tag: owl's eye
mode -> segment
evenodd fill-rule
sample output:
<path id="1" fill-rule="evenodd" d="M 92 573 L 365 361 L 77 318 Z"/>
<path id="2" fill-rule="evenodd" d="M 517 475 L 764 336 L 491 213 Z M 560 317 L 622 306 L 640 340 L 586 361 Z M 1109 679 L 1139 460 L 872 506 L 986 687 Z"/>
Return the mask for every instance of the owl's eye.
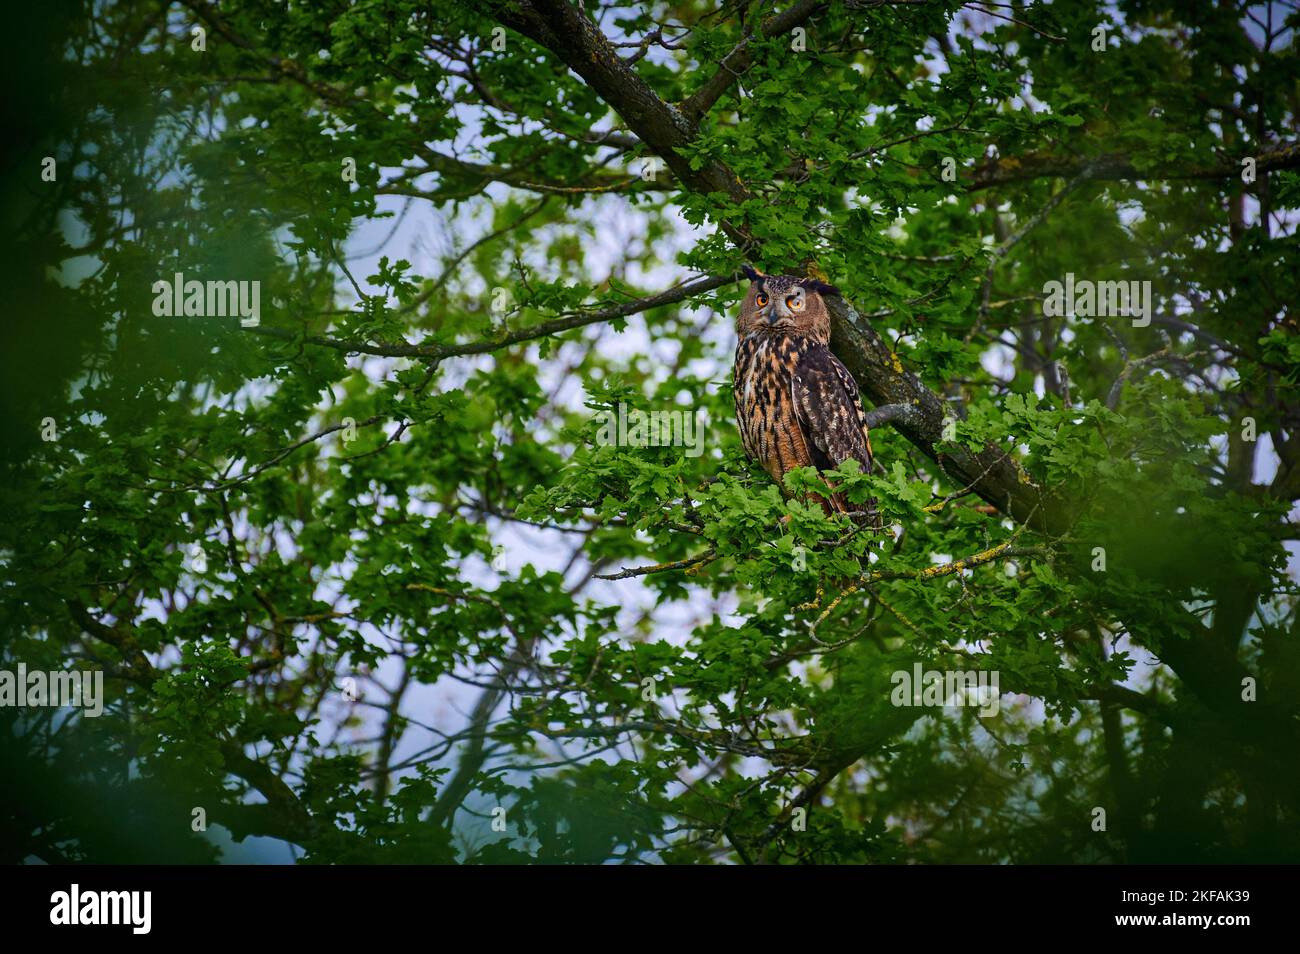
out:
<path id="1" fill-rule="evenodd" d="M 756 298 L 756 304 L 760 307 L 766 306 L 769 300 L 768 296 L 765 294 L 759 293 Z"/>
<path id="2" fill-rule="evenodd" d="M 786 302 L 787 306 L 792 310 L 797 311 L 803 308 L 805 303 L 803 294 L 795 294 L 787 297 Z"/>

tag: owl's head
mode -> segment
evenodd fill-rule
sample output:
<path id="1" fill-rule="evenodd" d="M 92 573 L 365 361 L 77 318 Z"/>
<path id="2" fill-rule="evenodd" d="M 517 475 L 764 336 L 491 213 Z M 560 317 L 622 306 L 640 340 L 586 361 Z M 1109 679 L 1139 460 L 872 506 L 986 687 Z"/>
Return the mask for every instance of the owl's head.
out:
<path id="1" fill-rule="evenodd" d="M 825 343 L 830 341 L 830 318 L 823 296 L 841 294 L 835 286 L 813 279 L 782 275 L 765 275 L 747 265 L 742 270 L 752 283 L 742 303 L 736 325 L 738 336 L 742 338 L 754 332 L 769 331 L 792 336 L 808 336 Z"/>

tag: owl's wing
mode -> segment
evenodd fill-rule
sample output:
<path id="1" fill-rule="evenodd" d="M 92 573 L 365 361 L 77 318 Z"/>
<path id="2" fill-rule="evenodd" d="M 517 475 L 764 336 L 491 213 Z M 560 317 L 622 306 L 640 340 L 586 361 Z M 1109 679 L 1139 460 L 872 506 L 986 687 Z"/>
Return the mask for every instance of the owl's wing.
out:
<path id="1" fill-rule="evenodd" d="M 792 397 L 796 416 L 804 435 L 812 449 L 815 463 L 821 470 L 837 467 L 848 459 L 857 460 L 863 473 L 871 473 L 873 456 L 858 387 L 851 374 L 824 344 L 816 344 L 802 352 L 793 374 Z M 835 509 L 854 509 L 837 499 Z M 873 501 L 863 506 L 870 513 L 874 513 Z"/>
<path id="2" fill-rule="evenodd" d="M 825 345 L 818 344 L 805 350 L 794 369 L 792 395 L 796 415 L 807 439 L 825 461 L 818 460 L 819 467 L 833 468 L 851 458 L 859 462 L 865 474 L 871 471 L 873 458 L 858 386 L 850 373 Z"/>

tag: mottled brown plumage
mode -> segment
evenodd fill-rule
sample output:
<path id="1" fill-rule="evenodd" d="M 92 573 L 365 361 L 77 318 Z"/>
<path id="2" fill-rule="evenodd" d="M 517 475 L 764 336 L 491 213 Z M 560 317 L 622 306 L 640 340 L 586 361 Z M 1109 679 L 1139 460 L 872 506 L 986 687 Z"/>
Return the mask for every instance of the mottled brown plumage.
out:
<path id="1" fill-rule="evenodd" d="M 858 388 L 850 373 L 829 349 L 830 323 L 823 295 L 839 293 L 833 286 L 809 279 L 761 274 L 746 267 L 751 284 L 737 319 L 738 342 L 734 370 L 736 416 L 745 452 L 762 466 L 785 491 L 783 477 L 794 468 L 811 465 L 821 470 L 833 469 L 852 457 L 866 474 L 872 470 L 873 456 Z M 838 493 L 821 503 L 828 512 L 865 512 L 873 525 L 880 526 L 873 502 L 854 506 Z"/>

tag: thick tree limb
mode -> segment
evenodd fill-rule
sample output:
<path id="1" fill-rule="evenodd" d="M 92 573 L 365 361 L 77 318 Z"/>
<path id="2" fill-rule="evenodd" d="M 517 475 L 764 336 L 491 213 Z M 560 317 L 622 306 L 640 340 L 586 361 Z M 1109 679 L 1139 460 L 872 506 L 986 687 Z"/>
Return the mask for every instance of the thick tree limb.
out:
<path id="1" fill-rule="evenodd" d="M 920 411 L 917 406 L 908 404 L 888 404 L 875 407 L 865 413 L 864 424 L 869 430 L 892 423 L 896 424 L 901 421 L 908 421 L 915 427 L 923 427 L 925 422 L 924 416 Z"/>
<path id="2" fill-rule="evenodd" d="M 681 110 L 665 102 L 625 60 L 581 7 L 562 0 L 519 0 L 499 7 L 494 14 L 501 23 L 543 46 L 588 83 L 591 88 L 622 117 L 625 124 L 650 150 L 659 155 L 684 187 L 701 194 L 720 193 L 738 205 L 752 197 L 748 189 L 726 165 L 714 159 L 695 169 L 680 151 L 695 138 L 695 126 Z M 756 246 L 753 238 L 744 228 L 725 223 L 724 230 L 743 250 Z"/>
<path id="3" fill-rule="evenodd" d="M 971 486 L 978 496 L 1018 521 L 1047 532 L 1057 532 L 1065 528 L 1069 518 L 1064 502 L 1049 497 L 1009 453 L 990 445 L 976 454 L 962 444 L 940 440 L 946 411 L 944 400 L 904 367 L 880 335 L 859 319 L 857 313 L 846 300 L 832 296 L 827 301 L 832 320 L 832 349 L 852 373 L 868 399 L 875 405 L 902 405 L 915 409 L 905 415 L 893 415 L 892 424 L 910 441 L 939 464 L 949 476 L 962 486 Z"/>

